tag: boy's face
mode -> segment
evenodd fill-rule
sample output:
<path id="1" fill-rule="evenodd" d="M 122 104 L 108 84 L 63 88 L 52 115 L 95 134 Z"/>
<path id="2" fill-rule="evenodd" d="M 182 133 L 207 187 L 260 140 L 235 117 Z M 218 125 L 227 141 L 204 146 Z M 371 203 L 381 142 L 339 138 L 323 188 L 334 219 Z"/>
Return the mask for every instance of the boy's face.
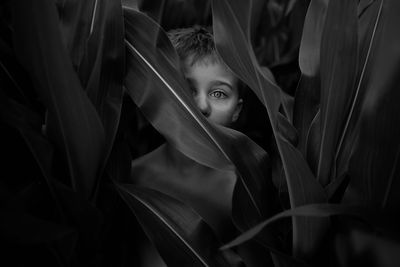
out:
<path id="1" fill-rule="evenodd" d="M 239 98 L 238 85 L 238 79 L 222 64 L 218 62 L 206 59 L 191 65 L 191 59 L 189 58 L 184 61 L 184 74 L 190 85 L 196 105 L 207 119 L 217 124 L 229 127 L 234 122 L 238 119 L 242 106 L 243 99 Z"/>

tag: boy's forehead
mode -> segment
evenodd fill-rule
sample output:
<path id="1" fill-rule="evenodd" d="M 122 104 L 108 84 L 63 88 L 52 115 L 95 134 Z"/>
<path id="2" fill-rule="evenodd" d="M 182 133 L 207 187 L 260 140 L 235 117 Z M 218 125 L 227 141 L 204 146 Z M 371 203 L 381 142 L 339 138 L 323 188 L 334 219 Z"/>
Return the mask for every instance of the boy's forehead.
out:
<path id="1" fill-rule="evenodd" d="M 184 58 L 183 62 L 185 67 L 191 67 L 195 65 L 201 65 L 206 66 L 212 64 L 216 64 L 218 63 L 224 65 L 224 63 L 214 54 L 200 56 L 195 54 L 192 54 Z"/>
<path id="2" fill-rule="evenodd" d="M 184 73 L 185 77 L 191 81 L 197 84 L 201 84 L 206 85 L 204 84 L 212 83 L 217 81 L 220 82 L 224 82 L 231 85 L 232 87 L 236 87 L 238 84 L 238 80 L 236 76 L 229 70 L 223 62 L 218 61 L 208 60 L 198 61 L 193 64 L 192 65 L 190 60 L 185 62 Z"/>

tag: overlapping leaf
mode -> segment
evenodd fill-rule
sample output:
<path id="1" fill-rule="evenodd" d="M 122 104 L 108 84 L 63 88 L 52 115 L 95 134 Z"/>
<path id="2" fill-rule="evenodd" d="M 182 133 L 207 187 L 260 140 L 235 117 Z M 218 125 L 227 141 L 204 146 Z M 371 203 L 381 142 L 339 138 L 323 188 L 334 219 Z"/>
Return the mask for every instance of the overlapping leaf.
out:
<path id="1" fill-rule="evenodd" d="M 400 8 L 399 1 L 382 1 L 381 17 L 375 32 L 375 41 L 371 48 L 370 63 L 366 71 L 370 76 L 367 84 L 363 87 L 357 103 L 360 111 L 358 115 L 360 129 L 358 142 L 349 165 L 351 178 L 346 201 L 355 201 L 384 208 L 398 212 L 398 192 L 399 185 L 398 181 L 399 165 L 398 161 L 400 148 L 398 139 L 399 131 L 398 103 L 399 96 L 398 83 L 399 61 L 400 53 L 399 49 L 400 39 L 396 33 L 399 19 L 395 12 Z"/>
<path id="2" fill-rule="evenodd" d="M 122 9 L 120 1 L 98 0 L 95 6 L 91 29 L 92 29 L 87 41 L 85 53 L 79 71 L 80 76 L 82 83 L 86 85 L 86 91 L 88 96 L 96 108 L 104 127 L 106 142 L 102 168 L 104 168 L 112 148 L 119 123 L 122 104 L 123 88 L 123 82 L 125 63 L 124 29 Z"/>
<path id="3" fill-rule="evenodd" d="M 325 186 L 330 182 L 334 166 L 335 155 L 340 136 L 344 126 L 354 92 L 357 70 L 357 65 L 358 61 L 357 56 L 358 52 L 357 33 L 357 5 L 356 1 L 330 1 L 328 7 L 321 47 L 321 82 L 321 101 L 320 105 L 321 113 L 321 145 L 318 166 L 317 177 L 321 184 Z"/>
<path id="4" fill-rule="evenodd" d="M 93 23 L 96 16 L 96 12 L 98 1 L 96 0 L 81 1 L 77 0 L 69 0 L 65 1 L 55 1 L 59 12 L 60 26 L 64 43 L 68 51 L 75 70 L 79 70 L 84 56 L 86 52 L 86 45 L 89 37 L 93 29 Z"/>
<path id="5" fill-rule="evenodd" d="M 35 82 L 35 88 L 38 94 L 48 109 L 48 120 L 47 124 L 48 133 L 59 149 L 65 153 L 72 186 L 75 190 L 86 196 L 90 195 L 94 185 L 102 158 L 102 153 L 104 149 L 104 130 L 95 109 L 87 97 L 80 84 L 61 39 L 57 13 L 54 2 L 49 0 L 37 2 L 28 0 L 12 1 L 15 49 L 19 60 L 28 71 Z"/>
<path id="6" fill-rule="evenodd" d="M 79 75 L 81 82 L 84 86 L 89 98 L 95 106 L 104 126 L 106 141 L 106 153 L 103 160 L 106 160 L 110 152 L 116 132 L 119 120 L 122 102 L 123 89 L 122 84 L 124 73 L 124 49 L 123 22 L 122 9 L 120 1 L 104 1 L 100 0 L 92 1 L 77 1 L 71 0 L 66 2 L 59 8 L 61 16 L 63 35 L 75 67 Z"/>
<path id="7" fill-rule="evenodd" d="M 326 199 L 322 189 L 313 176 L 306 162 L 299 151 L 291 144 L 279 129 L 278 110 L 281 103 L 281 95 L 280 88 L 271 81 L 264 73 L 261 69 L 254 55 L 250 40 L 250 21 L 251 1 L 235 1 L 215 0 L 213 3 L 213 24 L 217 50 L 230 69 L 253 90 L 260 100 L 266 107 L 278 147 L 282 160 L 289 189 L 289 194 L 292 207 L 315 202 L 324 202 Z M 311 219 L 302 219 L 294 218 L 293 244 L 295 253 L 304 255 L 310 253 L 311 250 L 316 248 L 316 244 L 321 236 L 315 237 L 314 234 L 325 229 L 325 221 L 319 221 Z"/>
<path id="8" fill-rule="evenodd" d="M 155 244 L 166 263 L 171 266 L 230 266 L 226 260 L 218 249 L 219 244 L 216 237 L 209 226 L 201 219 L 201 217 L 190 208 L 179 201 L 160 192 L 153 190 L 130 185 L 116 184 L 117 188 L 123 198 L 134 213 L 151 241 Z"/>
<path id="9" fill-rule="evenodd" d="M 257 235 L 260 234 L 263 229 L 267 227 L 271 224 L 275 222 L 284 218 L 291 217 L 299 216 L 320 217 L 327 217 L 335 215 L 343 215 L 356 217 L 364 219 L 366 221 L 374 219 L 374 213 L 370 211 L 361 208 L 361 206 L 347 206 L 339 204 L 327 204 L 323 203 L 321 204 L 312 204 L 301 206 L 287 210 L 277 214 L 242 234 L 230 242 L 224 245 L 221 249 L 225 249 L 233 247 L 243 243 L 253 238 Z"/>
<path id="10" fill-rule="evenodd" d="M 373 57 L 372 53 L 376 48 L 377 39 L 379 39 L 381 28 L 379 26 L 382 12 L 383 2 L 384 1 L 360 1 L 359 6 L 358 39 L 359 45 L 357 83 L 352 101 L 352 105 L 346 118 L 346 123 L 343 130 L 337 147 L 335 157 L 336 167 L 336 180 L 332 181 L 327 188 L 328 195 L 331 196 L 342 183 L 342 178 L 344 178 L 347 171 L 352 154 L 357 143 L 356 141 L 358 137 L 360 129 L 359 120 L 361 109 L 361 104 L 368 85 L 371 74 L 371 58 Z"/>
<path id="11" fill-rule="evenodd" d="M 312 77 L 319 73 L 320 59 L 321 50 L 320 52 L 323 29 L 325 24 L 326 13 L 328 6 L 329 0 L 311 0 L 308 9 L 304 23 L 303 30 L 302 38 L 300 46 L 299 57 L 299 64 L 301 71 L 305 76 Z"/>
<path id="12" fill-rule="evenodd" d="M 241 186 L 245 193 L 243 201 L 248 201 L 249 205 L 245 207 L 252 215 L 254 221 L 259 221 L 268 210 L 267 204 L 263 195 L 266 188 L 267 162 L 267 154 L 258 145 L 242 134 L 234 130 L 219 126 L 210 124 L 195 106 L 191 97 L 189 89 L 180 71 L 180 63 L 177 55 L 166 35 L 159 26 L 144 14 L 131 10 L 125 10 L 125 21 L 127 52 L 127 74 L 125 82 L 127 90 L 134 101 L 152 124 L 170 143 L 187 156 L 202 164 L 218 169 L 232 170 L 232 162 L 235 166 L 241 183 L 237 183 L 236 186 Z"/>

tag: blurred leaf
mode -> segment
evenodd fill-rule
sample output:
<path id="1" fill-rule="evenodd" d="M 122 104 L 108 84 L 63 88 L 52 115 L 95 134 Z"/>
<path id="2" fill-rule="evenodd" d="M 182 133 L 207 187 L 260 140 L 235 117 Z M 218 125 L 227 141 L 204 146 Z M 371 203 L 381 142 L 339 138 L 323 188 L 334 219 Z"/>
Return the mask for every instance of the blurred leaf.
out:
<path id="1" fill-rule="evenodd" d="M 341 266 L 362 266 L 367 267 L 371 266 L 388 267 L 395 267 L 400 265 L 400 242 L 379 235 L 375 233 L 368 232 L 364 230 L 352 229 L 349 234 L 342 234 L 338 235 L 335 241 L 336 243 L 336 249 L 337 257 Z"/>
<path id="2" fill-rule="evenodd" d="M 315 76 L 319 71 L 320 63 L 321 43 L 323 31 L 325 23 L 326 12 L 328 7 L 329 0 L 311 0 L 304 23 L 303 30 L 302 38 L 300 46 L 299 57 L 299 65 L 302 73 L 306 76 Z"/>
<path id="3" fill-rule="evenodd" d="M 306 162 L 300 152 L 290 143 L 279 129 L 277 116 L 281 101 L 281 91 L 279 87 L 271 81 L 264 71 L 259 66 L 251 46 L 249 35 L 251 3 L 244 1 L 235 1 L 217 0 L 212 2 L 213 12 L 213 18 L 214 36 L 218 52 L 230 69 L 254 91 L 267 110 L 276 141 L 282 161 L 288 185 L 290 201 L 292 207 L 310 203 L 323 202 L 327 200 L 322 188 L 313 176 Z M 327 225 L 327 220 L 303 219 L 294 218 L 293 223 L 293 249 L 295 254 L 305 256 L 315 249 Z M 284 127 L 286 131 L 288 127 Z"/>
<path id="4" fill-rule="evenodd" d="M 98 4 L 98 0 L 90 0 L 86 1 L 74 0 L 56 0 L 60 22 L 60 28 L 65 46 L 69 53 L 74 69 L 78 71 L 79 70 L 84 56 L 86 52 L 87 41 L 93 30 L 93 25 L 96 14 L 96 8 Z"/>
<path id="5" fill-rule="evenodd" d="M 52 222 L 37 218 L 27 213 L 21 211 L 2 209 L 0 212 L 0 235 L 2 239 L 12 243 L 25 244 L 46 243 L 56 241 L 64 238 L 75 233 L 74 230 L 66 226 L 57 224 Z"/>
<path id="6" fill-rule="evenodd" d="M 314 174 L 318 173 L 317 172 L 319 159 L 319 153 L 321 145 L 321 123 L 320 110 L 318 110 L 318 111 L 315 115 L 315 116 L 310 125 L 309 128 L 306 138 L 306 149 L 305 154 L 310 167 Z"/>
<path id="7" fill-rule="evenodd" d="M 269 182 L 264 178 L 268 176 L 267 167 L 268 156 L 259 146 L 243 134 L 231 129 L 212 124 L 206 119 L 196 107 L 190 94 L 190 90 L 180 71 L 179 59 L 167 36 L 157 24 L 144 15 L 133 10 L 126 10 L 125 16 L 126 24 L 126 42 L 129 53 L 127 60 L 128 64 L 125 84 L 129 94 L 150 122 L 167 140 L 171 144 L 188 157 L 204 165 L 221 170 L 232 170 L 234 164 L 241 182 L 235 185 L 242 187 L 241 192 L 245 192 L 241 199 L 250 205 L 243 207 L 253 216 L 248 220 L 259 221 L 270 211 L 270 205 L 263 195 Z"/>
<path id="8" fill-rule="evenodd" d="M 363 13 L 377 0 L 359 0 L 358 9 L 358 15 L 359 17 L 363 15 Z"/>
<path id="9" fill-rule="evenodd" d="M 303 153 L 301 154 L 306 155 L 307 143 L 308 135 L 313 120 L 318 110 L 320 97 L 320 76 L 309 77 L 303 74 L 300 78 L 296 91 L 293 115 L 293 124 L 296 128 L 299 134 L 298 141 L 298 149 Z"/>
<path id="10" fill-rule="evenodd" d="M 397 89 L 400 53 L 400 37 L 396 34 L 399 18 L 395 13 L 400 7 L 399 1 L 384 1 L 380 20 L 377 27 L 375 41 L 371 49 L 371 65 L 367 65 L 366 73 L 370 74 L 369 80 L 358 100 L 360 107 L 359 121 L 360 125 L 359 139 L 349 166 L 349 171 L 351 178 L 348 191 L 346 195 L 346 201 L 361 203 L 366 205 L 379 206 L 388 210 L 399 211 L 399 196 L 397 192 L 400 185 L 397 178 L 399 174 L 398 162 L 400 147 L 398 139 L 400 132 L 397 101 L 400 96 Z"/>
<path id="11" fill-rule="evenodd" d="M 179 201 L 160 192 L 153 190 L 130 185 L 124 185 L 116 184 L 117 188 L 121 196 L 136 216 L 151 241 L 155 244 L 166 263 L 171 266 L 230 266 L 218 249 L 218 242 L 210 227 L 203 221 L 199 215 Z"/>
<path id="12" fill-rule="evenodd" d="M 161 25 L 161 23 L 163 16 L 163 12 L 165 9 L 165 4 L 167 0 L 139 0 L 138 3 L 138 7 L 140 11 L 145 13 L 156 22 Z"/>
<path id="13" fill-rule="evenodd" d="M 112 148 L 119 123 L 122 103 L 123 89 L 123 83 L 125 63 L 124 29 L 122 9 L 120 1 L 116 0 L 97 0 L 95 6 L 92 24 L 91 31 L 86 44 L 86 49 L 79 72 L 82 83 L 86 85 L 87 95 L 96 108 L 103 125 L 106 139 L 104 159 L 101 171 L 98 175 L 101 175 Z"/>
<path id="14" fill-rule="evenodd" d="M 53 176 L 52 172 L 53 154 L 53 147 L 45 137 L 41 133 L 41 118 L 33 111 L 11 100 L 6 99 L 0 92 L 0 118 L 11 126 L 17 129 L 20 134 L 29 148 L 39 167 L 43 175 L 45 181 L 61 216 L 63 219 L 63 212 L 61 208 L 57 194 L 54 189 L 52 183 Z"/>
<path id="15" fill-rule="evenodd" d="M 102 228 L 103 220 L 103 216 L 100 210 L 94 206 L 86 199 L 66 186 L 59 182 L 53 180 L 53 186 L 55 189 L 66 216 L 70 225 L 74 227 L 79 235 L 79 248 L 80 256 L 88 258 L 94 256 L 100 248 L 101 242 L 100 235 Z"/>
<path id="16" fill-rule="evenodd" d="M 331 177 L 335 164 L 335 155 L 340 136 L 342 132 L 349 110 L 354 92 L 357 70 L 357 4 L 355 0 L 329 1 L 321 47 L 321 145 L 318 166 L 317 178 L 324 187 L 330 182 Z"/>
<path id="17" fill-rule="evenodd" d="M 374 214 L 373 212 L 362 208 L 361 206 L 348 206 L 340 204 L 331 204 L 324 203 L 320 204 L 310 204 L 286 210 L 277 214 L 261 223 L 249 230 L 243 233 L 230 242 L 224 245 L 221 249 L 227 249 L 241 244 L 253 238 L 257 235 L 261 233 L 262 230 L 271 224 L 275 222 L 284 218 L 291 217 L 328 217 L 334 215 L 344 215 L 353 216 L 366 219 L 373 219 L 372 215 Z"/>
<path id="18" fill-rule="evenodd" d="M 65 153 L 67 163 L 73 189 L 78 192 L 88 197 L 92 191 L 97 175 L 100 163 L 103 159 L 104 141 L 104 130 L 95 109 L 80 86 L 78 78 L 73 68 L 61 39 L 56 8 L 53 2 L 49 0 L 38 2 L 27 0 L 12 1 L 15 47 L 19 61 L 27 68 L 35 82 L 35 88 L 49 111 L 48 132 L 52 139 L 57 144 L 57 148 Z"/>

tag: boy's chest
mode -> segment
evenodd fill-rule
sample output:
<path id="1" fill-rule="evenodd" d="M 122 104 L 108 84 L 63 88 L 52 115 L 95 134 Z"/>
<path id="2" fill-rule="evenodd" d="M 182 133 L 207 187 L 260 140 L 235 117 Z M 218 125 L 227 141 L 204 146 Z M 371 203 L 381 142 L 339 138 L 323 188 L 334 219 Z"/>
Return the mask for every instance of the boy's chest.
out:
<path id="1" fill-rule="evenodd" d="M 234 172 L 223 172 L 214 170 L 202 171 L 196 169 L 181 171 L 175 168 L 163 168 L 159 165 L 157 169 L 153 169 L 147 179 L 142 180 L 142 185 L 158 190 L 180 200 L 192 208 L 203 217 L 203 219 L 213 227 L 219 234 L 224 235 L 225 228 L 229 229 L 228 225 L 231 224 L 230 216 L 231 214 L 231 206 L 232 196 L 236 178 Z"/>

